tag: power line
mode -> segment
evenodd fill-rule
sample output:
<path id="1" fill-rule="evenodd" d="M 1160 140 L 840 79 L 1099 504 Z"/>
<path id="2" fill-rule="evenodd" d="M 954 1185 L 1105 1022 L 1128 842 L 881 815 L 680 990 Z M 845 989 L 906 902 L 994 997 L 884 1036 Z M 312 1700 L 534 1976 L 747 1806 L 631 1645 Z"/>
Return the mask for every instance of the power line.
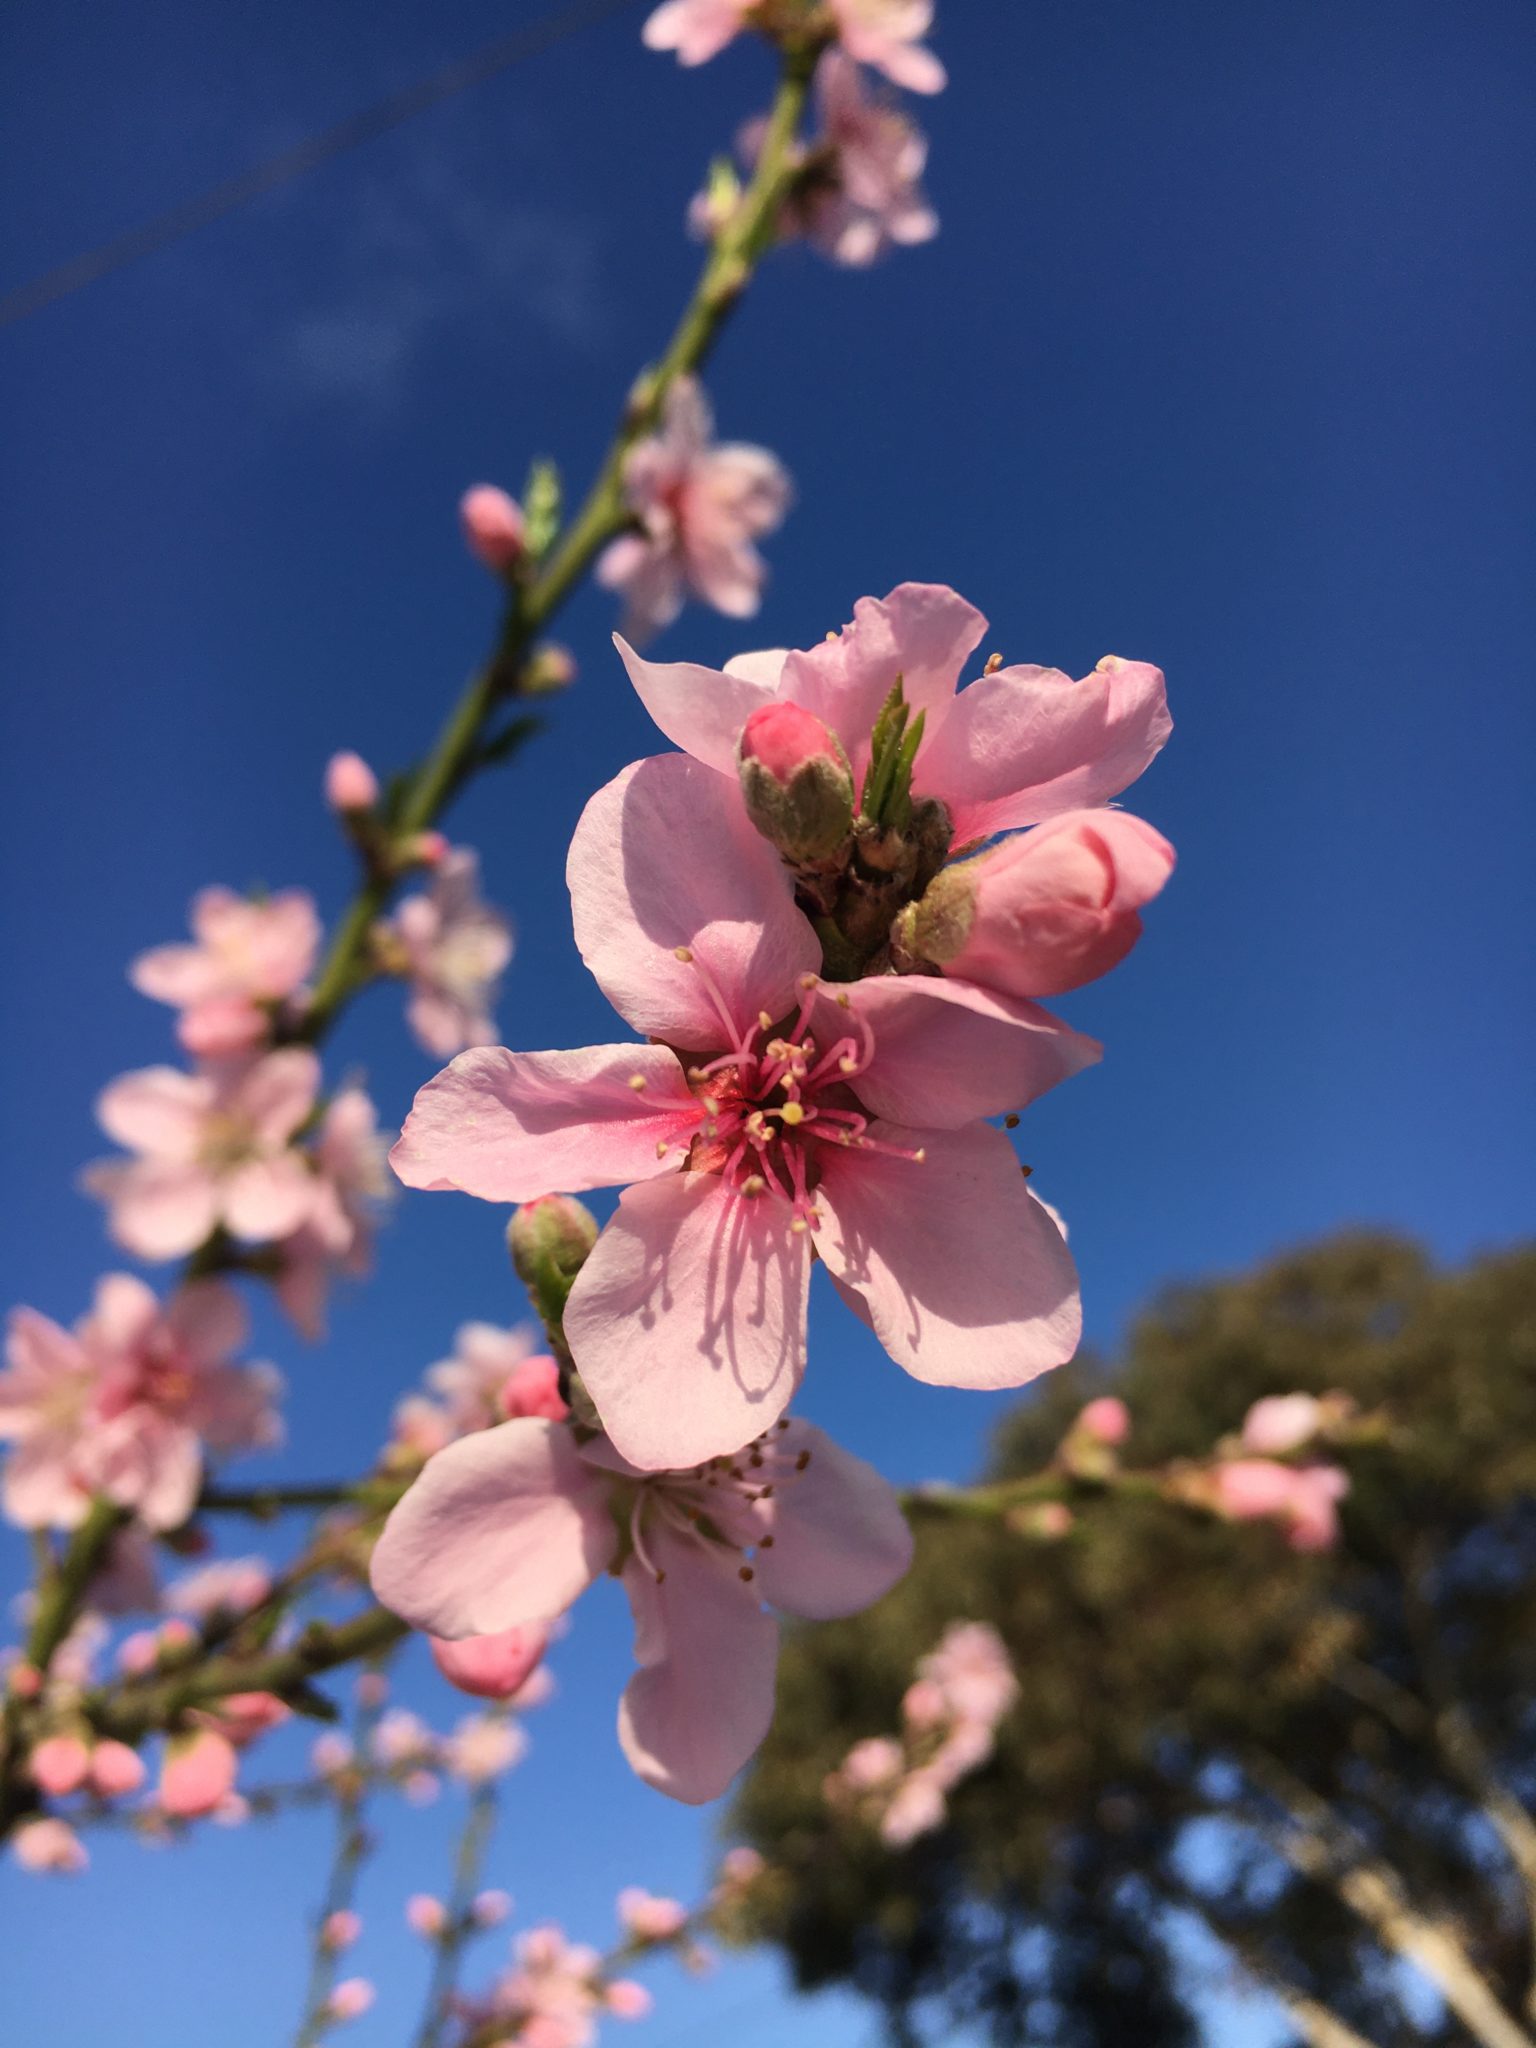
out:
<path id="1" fill-rule="evenodd" d="M 389 132 L 417 115 L 519 63 L 538 56 L 574 34 L 620 13 L 633 0 L 579 0 L 554 14 L 500 38 L 415 85 L 389 97 L 248 170 L 0 296 L 0 328 L 7 327 L 218 220 L 256 198 L 293 181 L 335 157 Z"/>

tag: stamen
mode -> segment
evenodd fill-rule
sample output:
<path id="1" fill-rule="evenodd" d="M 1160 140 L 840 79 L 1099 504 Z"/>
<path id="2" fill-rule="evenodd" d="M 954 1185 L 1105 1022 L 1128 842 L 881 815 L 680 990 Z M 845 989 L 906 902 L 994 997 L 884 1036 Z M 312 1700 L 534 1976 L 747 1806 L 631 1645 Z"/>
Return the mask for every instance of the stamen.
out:
<path id="1" fill-rule="evenodd" d="M 1004 1116 L 1004 1127 L 1009 1130 L 1017 1129 L 1020 1125 L 1021 1119 L 1017 1113 L 1009 1113 Z"/>
<path id="2" fill-rule="evenodd" d="M 637 1092 L 643 1090 L 647 1084 L 647 1077 L 642 1073 L 636 1073 L 629 1076 L 627 1086 Z"/>

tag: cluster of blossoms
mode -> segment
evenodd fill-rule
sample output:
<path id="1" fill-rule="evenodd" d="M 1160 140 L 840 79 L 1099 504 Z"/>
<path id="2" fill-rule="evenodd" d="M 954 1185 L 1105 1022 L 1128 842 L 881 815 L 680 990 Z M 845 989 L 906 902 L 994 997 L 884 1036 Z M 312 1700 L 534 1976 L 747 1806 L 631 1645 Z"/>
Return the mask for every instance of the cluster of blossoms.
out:
<path id="1" fill-rule="evenodd" d="M 464 2038 L 496 2042 L 496 2048 L 587 2048 L 597 2037 L 599 2019 L 605 2015 L 630 2020 L 643 2019 L 651 2010 L 651 1995 L 635 1980 L 614 1974 L 597 1948 L 569 1941 L 558 1926 L 531 1927 L 513 1939 L 511 1964 L 482 1997 L 457 2000 Z"/>
<path id="2" fill-rule="evenodd" d="M 1210 1470 L 1210 1502 L 1217 1512 L 1234 1521 L 1268 1520 L 1281 1527 L 1291 1548 L 1302 1553 L 1331 1549 L 1339 1535 L 1338 1507 L 1349 1491 L 1349 1476 L 1342 1468 L 1315 1455 L 1323 1446 L 1348 1434 L 1355 1408 L 1348 1396 L 1295 1393 L 1261 1399 L 1248 1411 L 1237 1443 Z"/>
<path id="3" fill-rule="evenodd" d="M 919 1661 L 914 1679 L 902 1699 L 902 1735 L 869 1737 L 857 1743 L 825 1784 L 825 1796 L 836 1810 L 857 1813 L 890 1847 L 902 1846 L 944 1824 L 949 1792 L 993 1755 L 996 1727 L 1016 1702 L 1019 1688 L 1007 1651 L 996 1631 L 985 1623 L 955 1622 L 947 1630 L 937 1646 Z"/>
<path id="4" fill-rule="evenodd" d="M 1159 672 L 1110 658 L 1084 679 L 992 661 L 964 690 L 957 686 L 986 621 L 947 587 L 904 584 L 810 651 L 743 656 L 721 672 L 622 655 L 642 702 L 681 751 L 634 763 L 588 803 L 567 863 L 578 949 L 601 987 L 642 1040 L 570 1052 L 466 1051 L 421 1091 L 391 1160 L 405 1184 L 524 1204 L 564 1189 L 626 1184 L 615 1217 L 574 1262 L 559 1333 L 579 1392 L 571 1420 L 524 1414 L 439 1449 L 393 1514 L 373 1554 L 372 1581 L 384 1604 L 436 1637 L 471 1638 L 550 1621 L 602 1571 L 621 1576 L 635 1613 L 637 1669 L 620 1709 L 620 1742 L 640 1775 L 683 1800 L 716 1796 L 764 1736 L 772 1711 L 775 1626 L 763 1603 L 809 1618 L 849 1614 L 878 1597 L 905 1569 L 911 1541 L 894 1494 L 877 1473 L 786 1412 L 804 1371 L 807 1293 L 814 1258 L 900 1366 L 928 1383 L 984 1388 L 1016 1387 L 1073 1355 L 1081 1326 L 1075 1269 L 1056 1219 L 1031 1193 L 1009 1139 L 996 1125 L 1099 1053 L 1035 999 L 1077 987 L 1124 957 L 1173 860 L 1152 828 L 1103 807 L 1150 762 L 1170 730 Z"/>

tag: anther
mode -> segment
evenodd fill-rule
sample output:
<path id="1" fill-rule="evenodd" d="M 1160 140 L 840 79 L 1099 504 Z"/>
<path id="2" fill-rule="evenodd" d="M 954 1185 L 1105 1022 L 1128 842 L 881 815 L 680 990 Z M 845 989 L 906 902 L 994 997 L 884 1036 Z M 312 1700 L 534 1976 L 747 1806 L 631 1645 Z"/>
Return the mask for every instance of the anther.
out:
<path id="1" fill-rule="evenodd" d="M 1003 666 L 1003 656 L 998 652 L 993 652 L 987 659 L 983 673 L 990 676 Z"/>
<path id="2" fill-rule="evenodd" d="M 851 1009 L 851 997 L 845 992 L 838 994 L 836 999 L 838 1006 L 846 1010 Z"/>
<path id="3" fill-rule="evenodd" d="M 1021 1119 L 1017 1113 L 1008 1113 L 1003 1120 L 1005 1128 L 1011 1130 L 1019 1128 Z"/>
<path id="4" fill-rule="evenodd" d="M 1021 1166 L 1020 1170 L 1022 1176 L 1026 1179 L 1030 1178 L 1033 1170 L 1031 1166 L 1026 1164 Z"/>
<path id="5" fill-rule="evenodd" d="M 785 1103 L 777 1113 L 785 1125 L 796 1126 L 803 1122 L 805 1113 L 803 1105 L 799 1102 L 791 1100 Z"/>
<path id="6" fill-rule="evenodd" d="M 860 1069 L 858 1060 L 850 1055 L 845 1055 L 838 1061 L 839 1071 L 846 1075 L 851 1076 L 858 1073 Z"/>
<path id="7" fill-rule="evenodd" d="M 636 1073 L 629 1076 L 627 1085 L 631 1089 L 637 1091 L 643 1090 L 647 1084 L 647 1077 L 642 1073 Z"/>
<path id="8" fill-rule="evenodd" d="M 811 1461 L 812 1454 L 809 1449 L 804 1449 L 797 1455 L 795 1470 L 804 1471 Z"/>
<path id="9" fill-rule="evenodd" d="M 760 1028 L 766 1031 L 772 1027 L 773 1018 L 764 1010 L 759 1010 L 758 1017 Z"/>
<path id="10" fill-rule="evenodd" d="M 774 1546 L 775 1539 L 772 1534 L 765 1534 L 758 1538 L 757 1548 L 762 1549 L 766 1549 Z"/>
<path id="11" fill-rule="evenodd" d="M 740 1185 L 740 1191 L 743 1196 L 750 1197 L 759 1196 L 765 1192 L 767 1184 L 763 1176 L 754 1174 L 746 1177 Z"/>
<path id="12" fill-rule="evenodd" d="M 744 1582 L 751 1582 L 755 1575 L 751 1566 L 744 1565 L 739 1568 L 738 1576 Z"/>
<path id="13" fill-rule="evenodd" d="M 694 957 L 691 949 L 683 945 L 674 948 L 674 957 L 684 964 L 690 964 Z"/>
<path id="14" fill-rule="evenodd" d="M 658 1159 L 664 1158 L 669 1149 L 668 1141 L 658 1140 L 656 1147 L 656 1155 Z"/>
<path id="15" fill-rule="evenodd" d="M 790 1426 L 790 1421 L 786 1418 L 782 1418 L 777 1421 L 775 1426 L 778 1432 L 782 1433 L 788 1430 Z"/>
<path id="16" fill-rule="evenodd" d="M 924 1163 L 926 1159 L 926 1148 L 920 1147 L 913 1152 L 912 1157 L 914 1163 Z M 1030 1170 L 1026 1168 L 1025 1170 L 1026 1174 Z"/>
<path id="17" fill-rule="evenodd" d="M 801 975 L 798 979 L 798 986 L 804 991 L 808 992 L 816 988 L 819 984 L 819 976 L 808 972 Z"/>
<path id="18" fill-rule="evenodd" d="M 809 1227 L 805 1219 L 797 1216 L 792 1221 L 790 1227 L 792 1234 L 806 1234 Z"/>

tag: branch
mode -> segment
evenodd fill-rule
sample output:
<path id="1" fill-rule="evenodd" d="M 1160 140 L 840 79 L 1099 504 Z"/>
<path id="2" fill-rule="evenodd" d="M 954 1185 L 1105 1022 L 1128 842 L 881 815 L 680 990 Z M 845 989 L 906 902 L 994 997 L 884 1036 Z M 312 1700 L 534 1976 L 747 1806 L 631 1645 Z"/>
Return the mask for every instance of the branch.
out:
<path id="1" fill-rule="evenodd" d="M 452 2004 L 462 1952 L 469 1936 L 476 1931 L 472 1908 L 497 1814 L 498 1794 L 495 1778 L 486 1778 L 475 1788 L 459 1841 L 445 1925 L 437 1938 L 433 1966 L 415 2048 L 441 2048 L 444 2032 L 452 2016 Z"/>

